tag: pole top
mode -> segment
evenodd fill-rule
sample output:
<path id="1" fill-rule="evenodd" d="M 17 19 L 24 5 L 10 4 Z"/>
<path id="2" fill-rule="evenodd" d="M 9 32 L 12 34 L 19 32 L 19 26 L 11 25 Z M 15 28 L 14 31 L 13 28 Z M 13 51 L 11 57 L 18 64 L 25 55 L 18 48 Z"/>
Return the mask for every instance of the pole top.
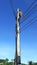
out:
<path id="1" fill-rule="evenodd" d="M 21 11 L 18 7 L 17 12 L 19 12 L 19 16 L 22 17 L 23 15 L 22 11 Z"/>

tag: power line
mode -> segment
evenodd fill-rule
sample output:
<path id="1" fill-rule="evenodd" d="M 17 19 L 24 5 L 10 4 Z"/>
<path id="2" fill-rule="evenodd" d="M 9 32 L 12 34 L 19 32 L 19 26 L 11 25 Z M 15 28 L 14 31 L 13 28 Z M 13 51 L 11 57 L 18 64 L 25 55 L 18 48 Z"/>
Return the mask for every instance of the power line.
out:
<path id="1" fill-rule="evenodd" d="M 22 22 L 19 24 L 23 23 L 23 21 L 27 19 L 31 14 L 30 14 L 33 9 L 32 8 L 28 15 L 24 16 L 24 18 Z M 37 9 L 36 5 L 37 7 L 37 3 L 33 8 L 34 8 L 36 7 Z"/>
<path id="2" fill-rule="evenodd" d="M 25 25 L 25 27 L 32 22 L 29 22 L 31 21 L 28 22 L 21 27 L 22 29 Z M 30 20 L 32 21 L 34 19 Z M 35 18 L 35 17 L 34 16 L 34 18 Z"/>
<path id="3" fill-rule="evenodd" d="M 37 16 L 32 19 L 31 21 L 30 20 L 28 24 L 26 24 L 26 26 L 24 25 L 23 28 L 21 29 L 23 31 L 26 30 L 29 26 L 36 22 L 34 20 L 37 19 Z M 37 20 L 36 20 L 37 21 Z M 32 21 L 32 22 L 31 22 Z M 25 27 L 24 26 L 25 26 Z M 20 31 L 21 32 L 21 31 Z"/>
<path id="4" fill-rule="evenodd" d="M 24 18 L 22 22 L 20 22 L 20 24 L 24 22 L 31 14 L 31 12 L 34 8 L 37 8 L 37 3 L 31 10 L 29 13 L 28 11 L 28 15 L 24 16 Z M 32 13 L 34 13 L 33 11 Z"/>
<path id="5" fill-rule="evenodd" d="M 22 17 L 25 18 L 25 16 L 27 16 L 29 14 L 29 12 L 31 12 L 33 5 L 36 3 L 37 0 L 36 1 L 34 0 L 34 2 L 32 2 L 32 4 L 29 6 L 29 8 L 27 9 L 24 14 L 26 15 Z M 21 23 L 24 22 L 23 21 Z M 26 12 L 27 12 L 27 13 Z M 26 13 L 26 14 L 25 13 Z"/>
<path id="6" fill-rule="evenodd" d="M 31 22 L 27 22 L 25 25 L 25 21 L 24 24 L 22 27 L 26 25 L 30 23 Z M 33 13 L 37 12 L 37 10 L 36 10 L 34 11 L 33 12 Z M 34 16 L 34 18 L 35 18 L 35 17 Z M 21 28 L 21 25 L 20 26 Z"/>
<path id="7" fill-rule="evenodd" d="M 29 10 L 30 10 L 37 0 L 36 1 L 34 0 L 34 2 L 32 2 L 32 3 L 25 12 L 24 15 L 26 13 L 27 14 Z"/>
<path id="8" fill-rule="evenodd" d="M 13 12 L 14 18 L 16 17 L 16 14 L 13 3 L 13 0 L 10 0 L 10 5 Z"/>

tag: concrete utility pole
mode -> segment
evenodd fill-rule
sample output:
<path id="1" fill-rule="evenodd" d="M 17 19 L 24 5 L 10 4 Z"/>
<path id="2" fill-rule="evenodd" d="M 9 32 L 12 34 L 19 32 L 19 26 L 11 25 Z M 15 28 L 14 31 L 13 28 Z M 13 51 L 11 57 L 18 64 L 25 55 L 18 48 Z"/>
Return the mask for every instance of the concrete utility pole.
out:
<path id="1" fill-rule="evenodd" d="M 20 52 L 20 18 L 22 17 L 22 13 L 19 9 L 18 7 L 17 12 L 16 23 L 16 51 L 15 58 L 14 65 L 21 65 L 21 61 L 20 54 L 21 50 Z"/>

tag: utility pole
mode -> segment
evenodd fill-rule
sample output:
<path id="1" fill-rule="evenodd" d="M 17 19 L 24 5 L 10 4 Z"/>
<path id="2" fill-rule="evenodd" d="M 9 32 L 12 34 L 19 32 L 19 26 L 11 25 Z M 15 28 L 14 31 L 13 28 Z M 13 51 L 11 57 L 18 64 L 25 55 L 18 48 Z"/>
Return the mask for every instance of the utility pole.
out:
<path id="1" fill-rule="evenodd" d="M 16 22 L 16 49 L 15 56 L 14 65 L 21 65 L 21 61 L 20 54 L 21 50 L 20 52 L 20 18 L 22 17 L 22 13 L 19 9 L 18 7 L 17 11 Z"/>

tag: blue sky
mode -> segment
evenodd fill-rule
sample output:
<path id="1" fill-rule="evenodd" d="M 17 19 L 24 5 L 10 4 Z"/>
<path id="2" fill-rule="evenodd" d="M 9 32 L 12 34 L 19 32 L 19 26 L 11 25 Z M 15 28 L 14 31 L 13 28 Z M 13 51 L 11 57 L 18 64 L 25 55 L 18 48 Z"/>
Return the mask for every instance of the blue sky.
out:
<path id="1" fill-rule="evenodd" d="M 14 17 L 15 17 L 13 13 L 12 2 L 10 2 L 10 0 L 0 0 L 0 58 L 4 58 L 5 59 L 5 58 L 8 58 L 9 60 L 14 59 L 15 56 L 15 44 L 16 44 L 15 39 L 16 37 L 15 37 L 15 33 L 16 31 L 15 31 L 15 23 L 16 23 L 16 21 Z M 21 44 L 21 61 L 22 63 L 27 63 L 28 61 L 33 61 L 33 62 L 36 62 L 37 61 L 37 22 L 36 19 L 33 20 L 36 22 L 27 28 L 26 30 L 25 29 L 22 31 L 22 29 L 21 29 L 21 33 L 20 33 L 20 39 L 21 41 L 20 41 L 21 43 L 20 44 Z M 20 8 L 23 13 L 25 13 L 24 15 L 27 14 L 25 12 L 27 9 L 31 4 L 34 0 L 21 0 L 19 1 L 19 0 L 13 0 L 13 7 L 14 7 L 15 13 L 17 8 Z M 27 19 L 21 24 L 21 28 L 26 22 L 31 21 L 32 18 L 37 17 L 37 12 L 35 10 L 36 10 L 36 7 L 35 8 L 33 8 L 33 10 L 31 11 L 31 14 L 30 17 Z M 37 4 L 37 0 L 33 6 Z M 21 20 L 22 21 L 23 19 Z M 35 12 L 34 11 L 35 11 Z"/>

